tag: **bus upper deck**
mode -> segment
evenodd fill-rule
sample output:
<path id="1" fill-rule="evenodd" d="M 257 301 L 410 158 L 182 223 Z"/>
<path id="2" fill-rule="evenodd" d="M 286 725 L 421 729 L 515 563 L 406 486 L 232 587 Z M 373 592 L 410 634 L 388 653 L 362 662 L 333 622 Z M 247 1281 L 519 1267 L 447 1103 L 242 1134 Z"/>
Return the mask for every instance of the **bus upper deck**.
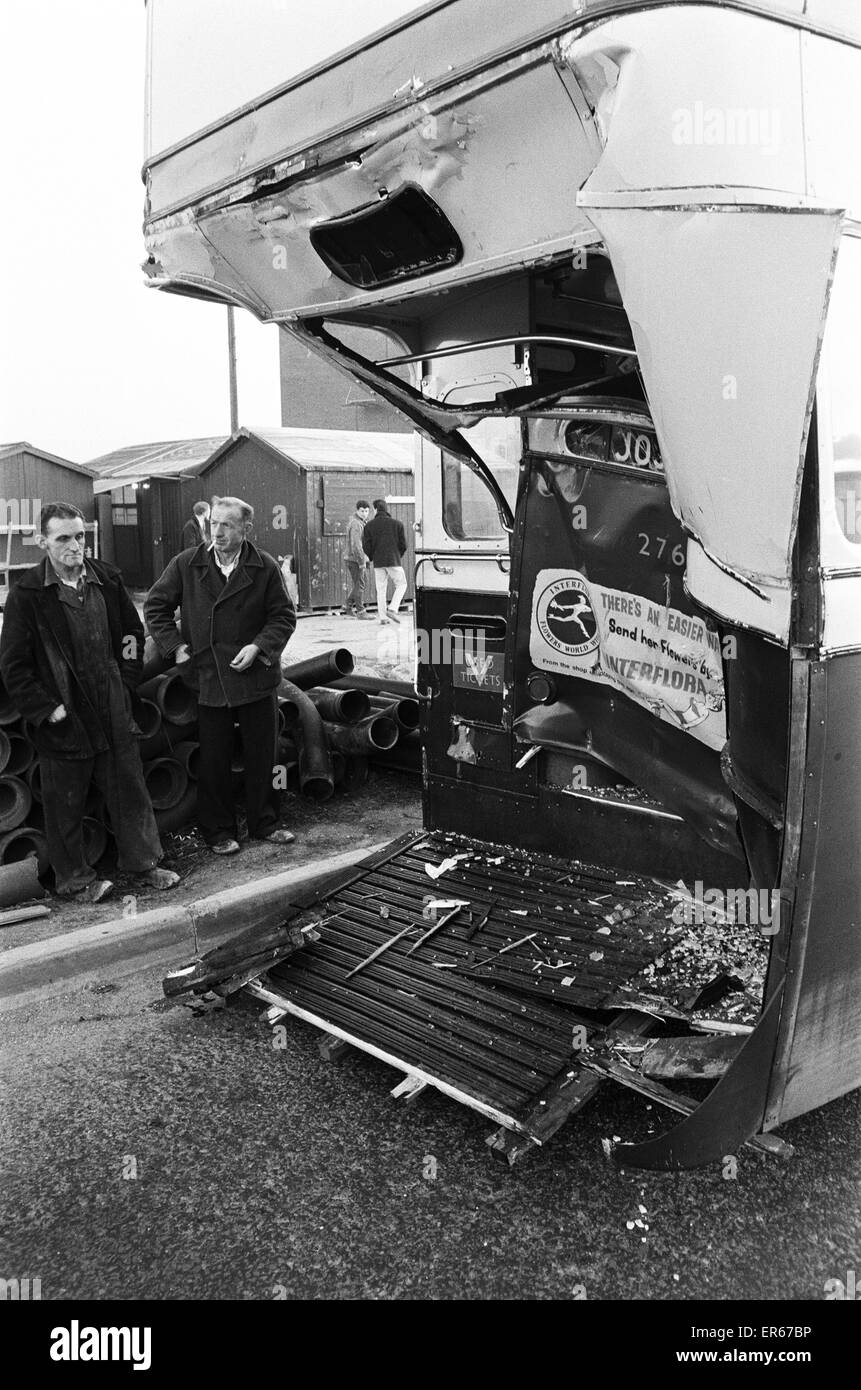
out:
<path id="1" fill-rule="evenodd" d="M 861 306 L 860 17 L 842 0 L 738 0 L 695 4 L 601 0 L 521 6 L 503 0 L 392 7 L 390 26 L 312 69 L 240 94 L 225 113 L 198 103 L 159 62 L 166 49 L 160 0 L 152 0 L 146 271 L 154 287 L 242 305 L 290 333 L 397 408 L 420 432 L 417 622 L 423 633 L 469 634 L 478 647 L 445 664 L 419 652 L 426 830 L 536 856 L 536 879 L 571 863 L 573 915 L 590 915 L 589 874 L 631 875 L 641 931 L 652 941 L 646 877 L 775 895 L 759 1023 L 729 1055 L 710 1096 L 672 1132 L 634 1150 L 634 1161 L 664 1165 L 703 1161 L 861 1083 L 861 878 L 856 861 L 861 835 L 861 418 L 856 339 Z M 597 938 L 561 933 L 583 981 L 541 995 L 601 1031 L 645 965 L 626 932 L 605 987 L 592 985 L 607 953 Z M 362 983 L 346 1003 L 336 976 L 352 949 L 346 938 L 285 971 L 281 996 L 315 1019 L 350 1009 L 347 1033 L 362 1040 Z M 468 1044 L 455 1028 L 448 1061 L 422 1051 L 424 1071 L 512 1116 L 486 1079 L 493 1040 Z M 438 979 L 450 969 L 453 999 L 464 930 L 454 923 L 409 985 L 439 1003 Z M 407 915 L 434 840 L 377 869 Z M 272 7 L 243 6 L 244 41 L 273 72 Z M 399 954 L 366 975 L 395 1017 Z M 493 896 L 488 850 L 460 885 Z M 495 988 L 533 995 L 522 960 Z M 691 1018 L 666 1000 L 651 1007 L 672 1032 Z M 354 942 L 376 940 L 346 889 Z M 392 1024 L 388 1054 L 406 1057 L 409 1045 Z M 451 1056 L 474 1058 L 467 1080 Z M 522 910 L 541 915 L 541 893 Z"/>

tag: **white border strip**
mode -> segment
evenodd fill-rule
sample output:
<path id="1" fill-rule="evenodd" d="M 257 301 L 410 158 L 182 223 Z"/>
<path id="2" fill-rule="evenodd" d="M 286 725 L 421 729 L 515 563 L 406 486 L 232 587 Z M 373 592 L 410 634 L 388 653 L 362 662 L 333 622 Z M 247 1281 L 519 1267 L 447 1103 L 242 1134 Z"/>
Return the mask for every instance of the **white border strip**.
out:
<path id="1" fill-rule="evenodd" d="M 252 980 L 245 988 L 245 992 L 264 1002 L 305 1021 L 326 1032 L 347 1042 L 404 1073 L 433 1087 L 449 1097 L 479 1112 L 506 1128 L 522 1133 L 526 1132 L 518 1121 L 489 1104 L 482 1102 L 440 1079 L 349 1033 L 330 1022 L 304 1009 L 282 996 Z"/>

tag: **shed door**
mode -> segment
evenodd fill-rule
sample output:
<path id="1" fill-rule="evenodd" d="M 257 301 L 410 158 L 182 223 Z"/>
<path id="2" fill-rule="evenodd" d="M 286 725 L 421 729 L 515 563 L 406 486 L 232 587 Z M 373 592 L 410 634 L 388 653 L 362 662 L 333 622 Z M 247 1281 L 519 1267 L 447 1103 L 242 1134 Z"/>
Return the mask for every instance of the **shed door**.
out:
<path id="1" fill-rule="evenodd" d="M 123 487 L 111 491 L 111 518 L 114 543 L 114 562 L 121 571 L 125 584 L 130 587 L 148 587 L 149 581 L 143 570 L 141 538 L 136 490 L 131 487 Z"/>
<path id="2" fill-rule="evenodd" d="M 154 564 L 153 577 L 157 578 L 170 560 L 182 550 L 182 532 L 184 523 L 188 518 L 183 510 L 182 485 L 172 480 L 162 480 L 153 483 L 153 492 L 159 497 L 161 514 L 158 538 L 154 538 Z"/>

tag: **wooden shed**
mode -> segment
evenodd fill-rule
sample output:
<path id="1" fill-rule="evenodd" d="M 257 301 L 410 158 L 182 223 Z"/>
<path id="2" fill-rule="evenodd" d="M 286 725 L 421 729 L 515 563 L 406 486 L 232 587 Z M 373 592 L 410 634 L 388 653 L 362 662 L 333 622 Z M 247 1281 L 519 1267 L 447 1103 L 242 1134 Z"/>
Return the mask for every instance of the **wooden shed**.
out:
<path id="1" fill-rule="evenodd" d="M 275 427 L 238 430 L 233 436 L 136 446 L 91 462 L 99 472 L 100 513 L 106 525 L 105 554 L 122 568 L 128 583 L 147 588 L 181 547 L 181 531 L 195 501 L 219 495 L 238 495 L 255 508 L 254 542 L 281 561 L 288 556 L 297 582 L 300 609 L 309 610 L 341 606 L 346 592 L 345 544 L 347 523 L 357 501 L 386 497 L 392 514 L 404 523 L 408 544 L 404 564 L 408 579 L 407 599 L 413 596 L 414 548 L 414 434 Z"/>
<path id="2" fill-rule="evenodd" d="M 98 529 L 95 525 L 94 473 L 90 468 L 52 454 L 25 441 L 0 445 L 0 584 L 4 588 L 14 581 L 14 577 L 37 562 L 42 556 L 35 543 L 41 507 L 51 501 L 67 501 L 76 506 L 84 515 L 90 537 L 91 553 L 99 555 Z"/>
<path id="3" fill-rule="evenodd" d="M 346 594 L 345 548 L 347 523 L 358 501 L 386 497 L 392 515 L 403 522 L 409 543 L 404 565 L 408 579 L 407 599 L 413 598 L 414 548 L 414 434 L 284 428 L 240 430 L 211 457 L 199 475 L 207 495 L 238 495 L 255 507 L 254 541 L 277 558 L 291 556 L 302 610 L 341 606 Z"/>
<path id="4" fill-rule="evenodd" d="M 206 497 L 197 478 L 205 463 L 225 441 L 225 435 L 130 446 L 92 460 L 90 466 L 97 474 L 95 485 L 104 556 L 121 569 L 128 586 L 147 590 L 181 547 L 182 530 L 195 502 Z"/>

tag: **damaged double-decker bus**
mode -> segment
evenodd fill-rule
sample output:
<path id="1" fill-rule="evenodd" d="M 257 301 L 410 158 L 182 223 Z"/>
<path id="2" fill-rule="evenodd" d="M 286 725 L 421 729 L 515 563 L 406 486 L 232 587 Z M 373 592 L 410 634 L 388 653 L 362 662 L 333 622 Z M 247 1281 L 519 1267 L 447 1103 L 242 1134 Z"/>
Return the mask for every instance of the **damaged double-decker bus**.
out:
<path id="1" fill-rule="evenodd" d="M 621 1084 L 668 1108 L 666 1125 L 615 1149 L 626 1165 L 668 1169 L 708 1163 L 744 1144 L 785 1153 L 779 1126 L 861 1084 L 861 164 L 861 15 L 850 0 L 531 0 L 459 0 L 350 7 L 350 30 L 327 28 L 325 3 L 296 44 L 296 6 L 212 5 L 151 0 L 145 269 L 153 287 L 247 307 L 396 408 L 417 432 L 416 672 L 423 750 L 423 826 L 312 897 L 285 904 L 283 948 L 233 978 L 277 1019 L 295 1015 L 401 1069 L 400 1096 L 433 1085 L 493 1120 L 492 1150 L 510 1161 L 549 1139 L 604 1084 Z"/>

